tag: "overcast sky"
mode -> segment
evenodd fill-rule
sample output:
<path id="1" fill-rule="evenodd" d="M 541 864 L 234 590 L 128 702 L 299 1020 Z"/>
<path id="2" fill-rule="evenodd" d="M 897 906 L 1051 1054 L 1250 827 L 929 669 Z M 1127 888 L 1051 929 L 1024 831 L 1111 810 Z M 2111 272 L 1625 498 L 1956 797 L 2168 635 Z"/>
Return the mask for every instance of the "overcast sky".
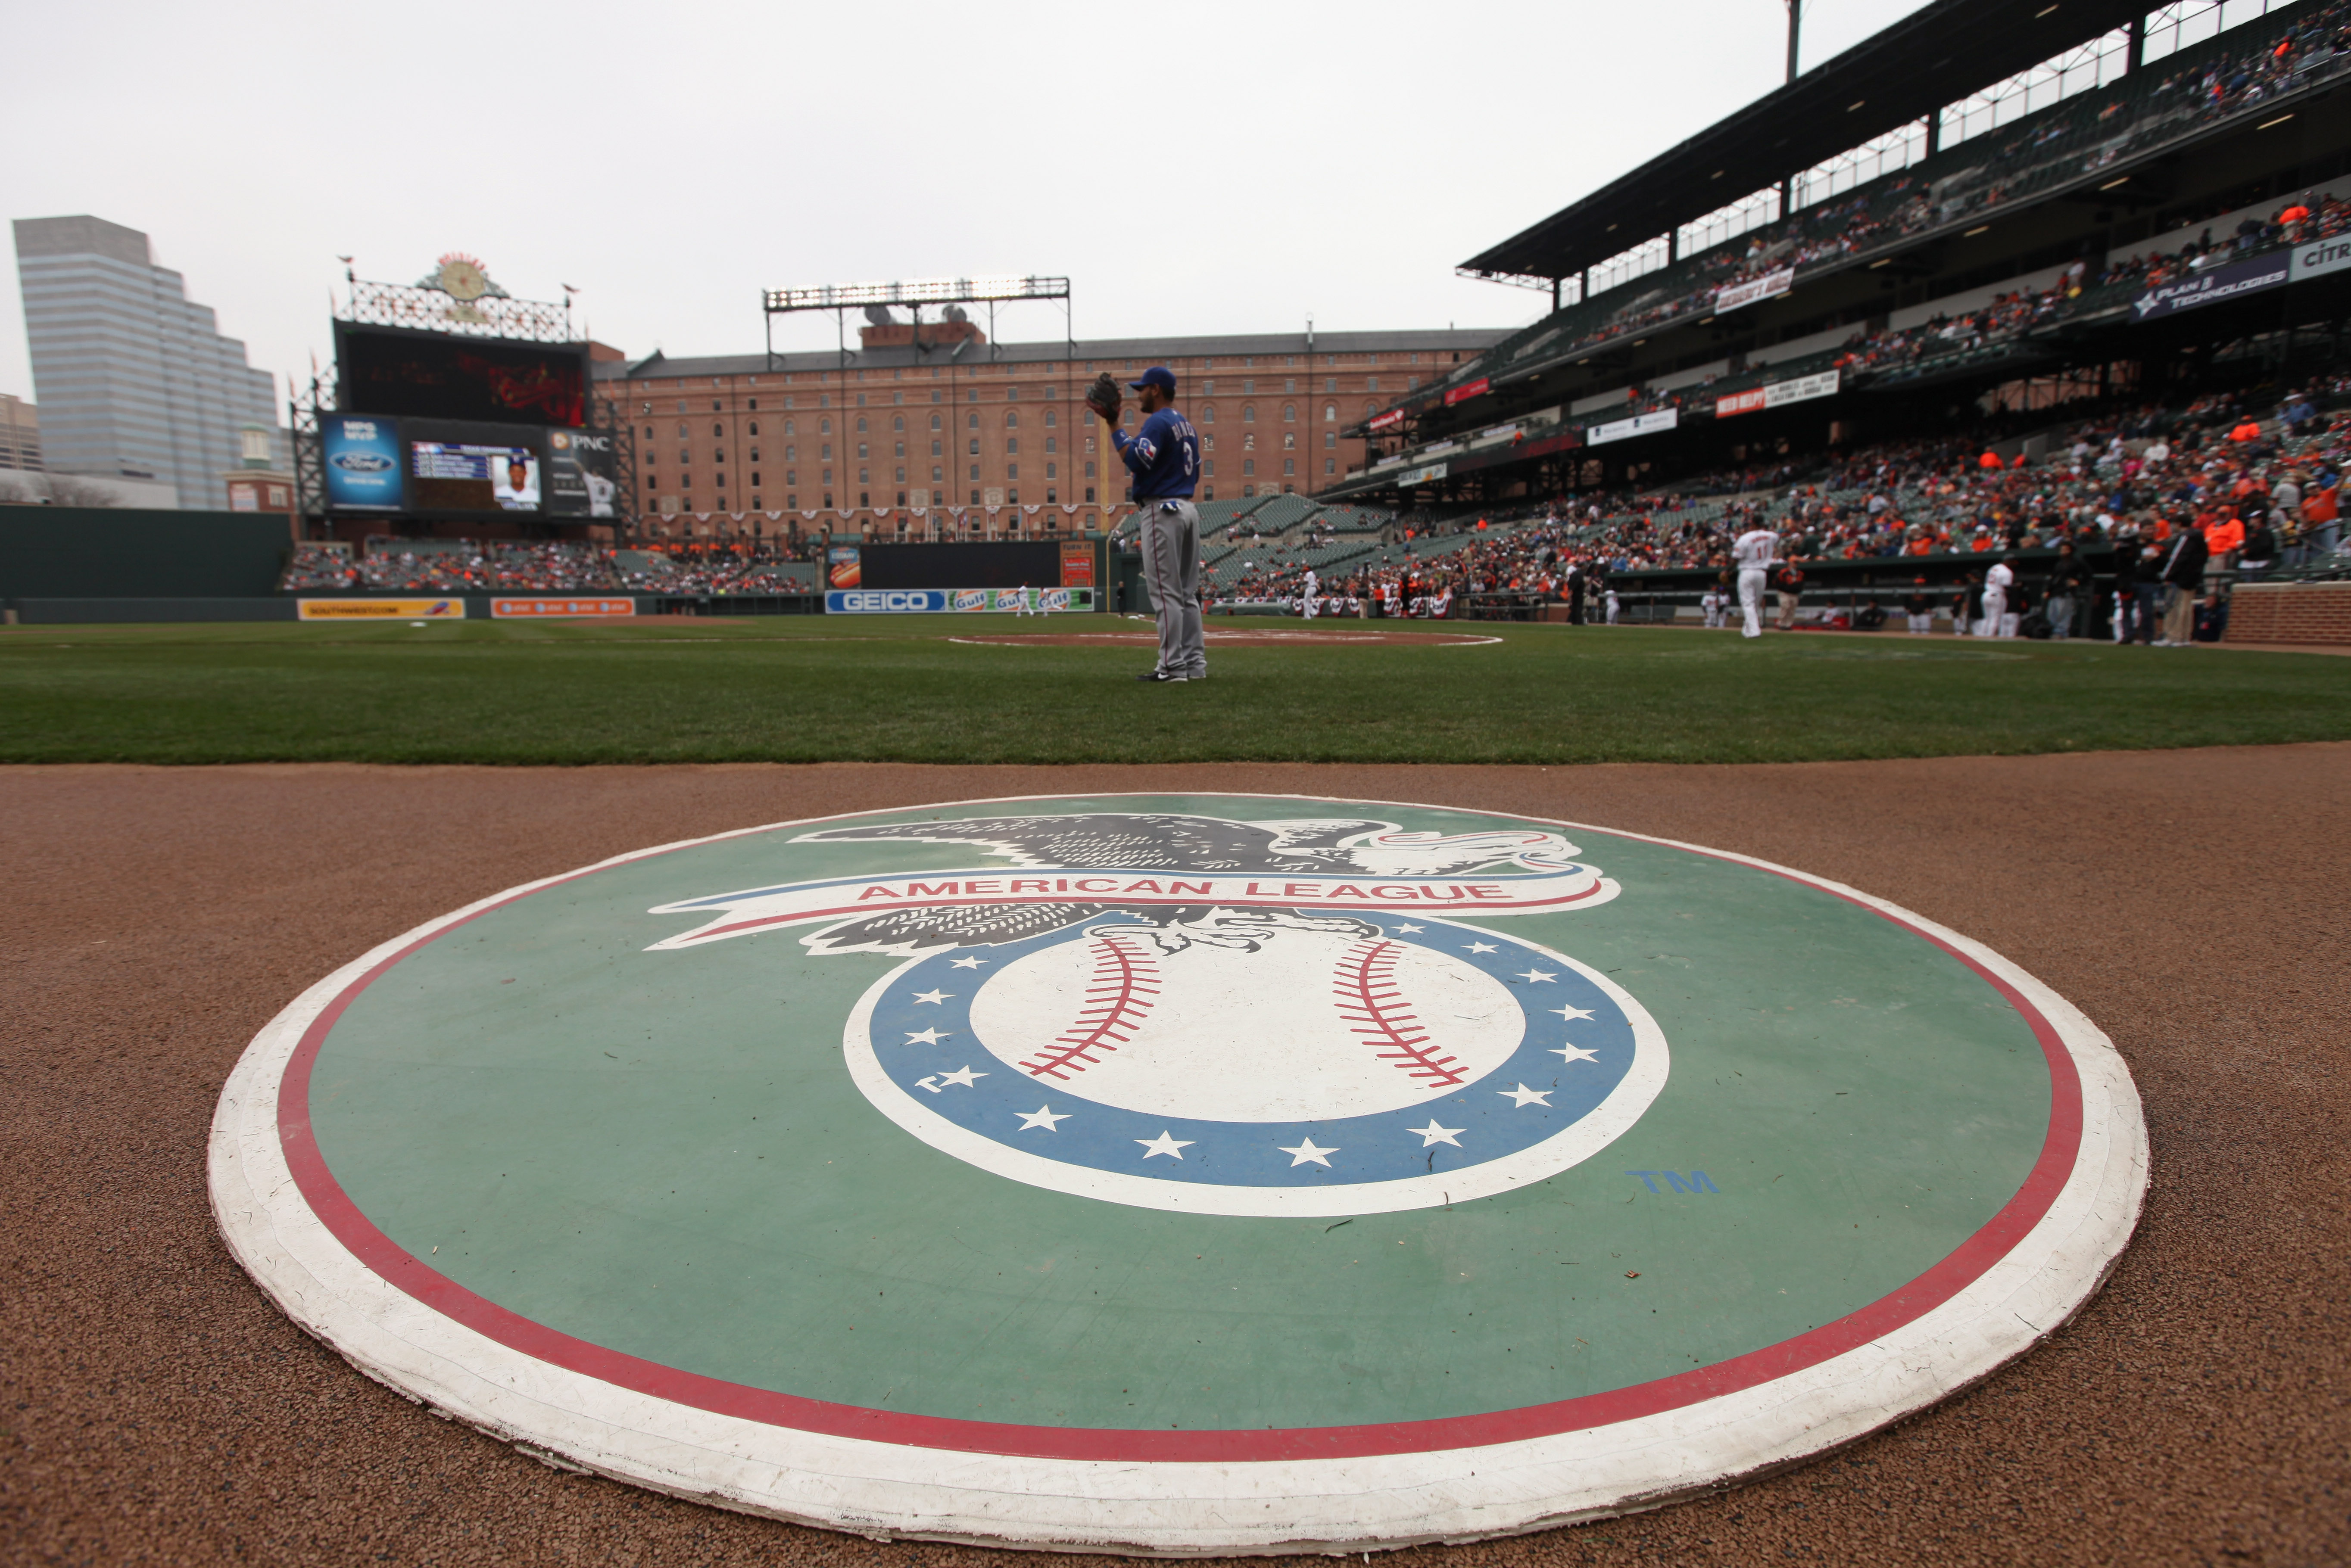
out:
<path id="1" fill-rule="evenodd" d="M 1238 332 L 1519 326 L 1541 314 L 1544 296 L 1454 277 L 1452 267 L 1781 82 L 1786 13 L 1781 0 L 1270 4 L 800 5 L 483 4 L 418 9 L 310 4 L 77 2 L 11 8 L 9 89 L 0 99 L 6 217 L 89 213 L 141 230 L 260 368 L 284 378 L 329 360 L 329 297 L 351 254 L 360 278 L 413 283 L 446 251 L 472 254 L 515 296 L 555 300 L 568 283 L 595 336 L 636 356 L 754 352 L 762 341 L 759 293 L 769 286 L 995 273 L 1069 275 L 1080 337 Z M 1803 61 L 1817 64 L 1916 7 L 1917 0 L 1809 0 Z M 0 303 L 0 391 L 33 395 L 17 290 Z M 1058 337 L 1059 308 L 1031 304 L 998 317 L 1006 340 Z M 806 317 L 778 347 L 831 347 L 831 318 Z"/>

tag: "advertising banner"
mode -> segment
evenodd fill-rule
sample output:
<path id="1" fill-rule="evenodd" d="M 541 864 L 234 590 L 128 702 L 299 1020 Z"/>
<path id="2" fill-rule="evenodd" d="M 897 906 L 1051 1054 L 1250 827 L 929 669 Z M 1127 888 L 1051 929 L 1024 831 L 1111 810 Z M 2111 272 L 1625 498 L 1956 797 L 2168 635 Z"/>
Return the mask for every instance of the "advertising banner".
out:
<path id="1" fill-rule="evenodd" d="M 614 517 L 618 480 L 612 437 L 609 432 L 556 428 L 547 431 L 546 511 L 552 516 Z"/>
<path id="2" fill-rule="evenodd" d="M 1063 541 L 1060 547 L 1060 585 L 1064 587 L 1093 587 L 1095 576 L 1095 546 L 1086 541 Z"/>
<path id="3" fill-rule="evenodd" d="M 636 614 L 636 601 L 632 597 L 494 597 L 491 606 L 493 618 L 603 618 L 632 617 Z"/>
<path id="4" fill-rule="evenodd" d="M 1094 607 L 1093 589 L 1083 587 L 1054 588 L 871 589 L 831 590 L 825 595 L 827 614 L 957 613 L 1017 613 L 1023 607 L 1023 594 L 1032 596 L 1031 609 L 1047 613 L 1090 611 Z"/>
<path id="5" fill-rule="evenodd" d="M 1436 481 L 1444 478 L 1447 472 L 1447 462 L 1440 462 L 1401 472 L 1395 477 L 1395 483 L 1401 487 L 1408 487 Z"/>
<path id="6" fill-rule="evenodd" d="M 1489 382 L 1488 378 L 1480 378 L 1460 387 L 1449 389 L 1445 393 L 1445 403 L 1449 406 L 1483 395 L 1489 390 Z"/>
<path id="7" fill-rule="evenodd" d="M 827 587 L 831 589 L 855 589 L 862 584 L 861 547 L 853 545 L 836 545 L 827 548 Z"/>
<path id="8" fill-rule="evenodd" d="M 2133 302 L 2134 320 L 2144 321 L 2194 309 L 2283 285 L 2289 281 L 2289 257 L 2283 253 L 2215 267 L 2199 276 L 2157 286 Z"/>
<path id="9" fill-rule="evenodd" d="M 1832 369 L 1804 377 L 1792 379 L 1720 398 L 1714 404 L 1716 418 L 1742 414 L 1834 395 L 1841 388 L 1841 369 Z"/>
<path id="10" fill-rule="evenodd" d="M 461 597 L 434 598 L 362 598 L 301 599 L 298 601 L 298 618 L 304 620 L 397 619 L 465 619 L 465 605 Z"/>
<path id="11" fill-rule="evenodd" d="M 2298 281 L 2351 268 L 2351 234 L 2314 242 L 2296 247 L 2290 257 L 2290 281 Z"/>
<path id="12" fill-rule="evenodd" d="M 1587 444 L 1599 444 L 1675 429 L 1678 422 L 1678 409 L 1670 408 L 1587 428 L 1583 434 Z"/>
<path id="13" fill-rule="evenodd" d="M 330 510 L 361 512 L 397 512 L 402 509 L 402 464 L 397 422 L 379 417 L 331 414 L 321 417 L 322 452 L 328 504 Z"/>
<path id="14" fill-rule="evenodd" d="M 1782 269 L 1746 283 L 1729 286 L 1717 291 L 1714 307 L 1718 314 L 1725 313 L 1764 299 L 1787 293 L 1792 286 L 1793 271 L 1792 267 Z"/>
<path id="15" fill-rule="evenodd" d="M 1375 433 L 1400 425 L 1405 416 L 1401 409 L 1393 409 L 1371 418 L 1368 428 Z"/>

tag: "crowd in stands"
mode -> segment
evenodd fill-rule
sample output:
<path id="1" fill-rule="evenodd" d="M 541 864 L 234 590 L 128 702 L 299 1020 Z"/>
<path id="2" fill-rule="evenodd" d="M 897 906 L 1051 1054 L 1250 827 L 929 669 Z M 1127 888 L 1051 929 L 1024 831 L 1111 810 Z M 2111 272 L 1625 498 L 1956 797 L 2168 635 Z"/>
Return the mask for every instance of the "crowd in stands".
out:
<path id="1" fill-rule="evenodd" d="M 1542 513 L 1515 523 L 1499 509 L 1471 521 L 1399 518 L 1388 544 L 1315 575 L 1320 613 L 1442 614 L 1459 598 L 1502 595 L 1595 607 L 1613 575 L 1670 568 L 1711 568 L 1726 588 L 1731 580 L 1731 541 L 1757 526 L 1781 534 L 1780 558 L 1797 566 L 1835 560 L 1968 556 L 1990 566 L 2021 552 L 2064 547 L 2116 552 L 2137 572 L 2192 531 L 2215 564 L 2249 578 L 2280 567 L 2342 562 L 2337 498 L 2351 454 L 2351 416 L 2328 418 L 2319 391 L 2291 393 L 2264 417 L 2231 394 L 2210 394 L 2179 410 L 2147 407 L 2104 414 L 2051 438 L 2031 456 L 2019 441 L 2009 455 L 1953 438 L 1887 442 L 1839 457 L 1797 482 L 1719 502 L 1704 487 L 1518 504 Z M 1276 547 L 1210 577 L 1212 597 L 1220 601 L 1300 604 L 1311 561 Z"/>
<path id="2" fill-rule="evenodd" d="M 351 589 L 437 593 L 527 591 L 582 592 L 617 587 L 608 550 L 576 542 L 479 542 L 465 540 L 372 541 L 379 546 L 353 556 L 347 548 L 311 545 L 298 546 L 279 584 L 287 591 Z"/>
<path id="3" fill-rule="evenodd" d="M 1935 228 L 1978 222 L 1988 210 L 2110 166 L 2142 150 L 2351 66 L 2351 0 L 2337 0 L 2304 16 L 2247 27 L 2179 52 L 2156 88 L 2144 87 L 2152 68 L 2030 116 L 1994 146 L 1992 132 L 1673 265 L 1649 286 L 1568 306 L 1516 334 L 1456 374 L 1467 380 L 1541 355 L 1547 361 L 1714 310 L 1718 291 L 1789 269 L 1802 271 L 1850 260 Z M 2292 202 L 2266 225 L 2249 220 L 2235 234 L 2199 241 L 2169 256 L 2135 256 L 2096 281 L 2151 286 L 2271 244 L 2331 235 L 2351 225 L 2351 211 L 2330 195 L 2310 203 Z M 1964 346 L 2011 336 L 2058 314 L 2089 286 L 2077 273 L 2057 287 L 2000 302 L 1960 321 L 1941 321 L 1861 344 L 1859 364 L 1893 364 L 1957 341 Z"/>
<path id="4" fill-rule="evenodd" d="M 813 576 L 780 541 L 772 548 L 750 544 L 684 546 L 671 550 L 614 550 L 591 542 L 428 540 L 369 540 L 371 547 L 357 556 L 344 545 L 299 545 L 279 581 L 282 592 L 352 591 L 451 593 L 574 593 L 624 592 L 677 595 L 773 594 L 809 591 Z"/>
<path id="5" fill-rule="evenodd" d="M 2045 286 L 2006 291 L 1973 309 L 1935 316 L 1916 325 L 1869 334 L 1856 332 L 1842 348 L 1775 366 L 1771 374 L 1785 378 L 1834 368 L 1847 376 L 1898 376 L 1958 355 L 1997 348 L 2037 329 L 2095 309 L 2117 308 L 2145 291 L 2191 279 L 2220 265 L 2351 232 L 2351 203 L 2329 191 L 2282 202 L 2267 219 L 2242 217 L 2231 232 L 2215 237 L 2210 229 L 2175 252 L 2147 251 L 2113 258 L 2094 276 L 2084 261 L 2075 263 Z M 1655 392 L 1637 386 L 1627 389 L 1625 403 L 1608 411 L 1611 419 L 1670 408 L 1708 412 L 1728 375 L 1719 371 L 1673 391 Z M 1717 494 L 1757 488 L 1758 474 L 1752 471 L 1708 482 Z M 1761 374 L 1740 378 L 1740 385 L 1760 384 Z"/>

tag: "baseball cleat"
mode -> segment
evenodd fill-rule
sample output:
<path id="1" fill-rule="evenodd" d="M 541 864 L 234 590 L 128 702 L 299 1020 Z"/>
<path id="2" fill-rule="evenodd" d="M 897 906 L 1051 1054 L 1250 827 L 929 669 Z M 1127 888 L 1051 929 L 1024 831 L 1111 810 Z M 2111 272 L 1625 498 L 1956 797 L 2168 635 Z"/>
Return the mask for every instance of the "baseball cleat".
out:
<path id="1" fill-rule="evenodd" d="M 1187 678 L 1181 674 L 1176 674 L 1156 670 L 1138 675 L 1135 679 L 1139 681 L 1148 683 L 1184 682 Z"/>

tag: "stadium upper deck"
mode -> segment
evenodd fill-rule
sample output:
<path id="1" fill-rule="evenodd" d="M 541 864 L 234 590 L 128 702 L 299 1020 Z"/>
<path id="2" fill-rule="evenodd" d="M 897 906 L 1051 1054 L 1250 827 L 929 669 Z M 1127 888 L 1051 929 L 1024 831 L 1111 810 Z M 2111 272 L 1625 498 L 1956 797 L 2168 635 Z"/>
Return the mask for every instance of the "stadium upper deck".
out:
<path id="1" fill-rule="evenodd" d="M 2161 380 L 2217 338 L 2342 317 L 2351 298 L 2351 255 L 2295 251 L 2351 227 L 2325 188 L 2351 161 L 2351 0 L 2305 0 L 2238 24 L 2259 5 L 2011 5 L 2001 0 L 1942 0 L 1464 265 L 1465 273 L 1550 283 L 1561 306 L 1357 428 L 1391 450 L 1327 495 L 1433 499 L 1622 482 L 1624 468 L 1707 462 L 1946 415 L 1951 389 L 1975 393 L 2025 374 L 2132 360 L 2126 373 Z"/>

